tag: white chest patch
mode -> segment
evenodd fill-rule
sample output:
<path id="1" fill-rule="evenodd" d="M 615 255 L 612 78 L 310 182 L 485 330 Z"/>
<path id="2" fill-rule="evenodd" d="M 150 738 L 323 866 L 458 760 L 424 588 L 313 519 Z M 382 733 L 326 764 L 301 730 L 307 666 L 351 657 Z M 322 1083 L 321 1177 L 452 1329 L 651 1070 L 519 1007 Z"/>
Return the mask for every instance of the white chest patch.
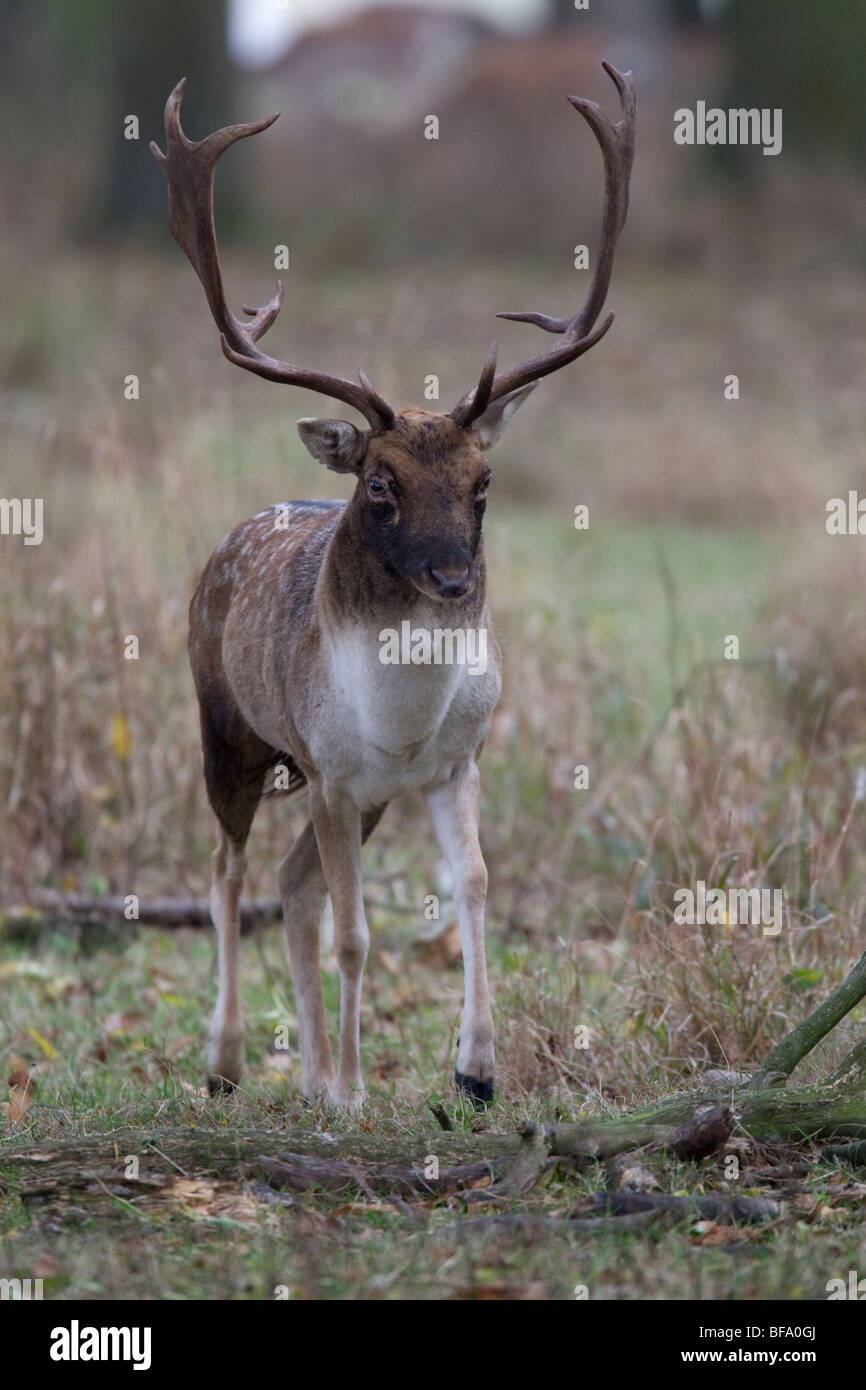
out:
<path id="1" fill-rule="evenodd" d="M 397 645 L 378 630 L 344 631 L 332 640 L 328 653 L 333 691 L 326 718 L 321 720 L 310 743 L 313 759 L 327 781 L 344 786 L 358 806 L 381 805 L 404 791 L 445 781 L 472 753 L 485 732 L 500 689 L 497 663 L 488 659 L 486 628 L 467 642 L 436 640 L 433 624 L 414 619 L 408 641 L 398 625 Z M 425 642 L 419 634 L 427 629 L 431 639 Z"/>

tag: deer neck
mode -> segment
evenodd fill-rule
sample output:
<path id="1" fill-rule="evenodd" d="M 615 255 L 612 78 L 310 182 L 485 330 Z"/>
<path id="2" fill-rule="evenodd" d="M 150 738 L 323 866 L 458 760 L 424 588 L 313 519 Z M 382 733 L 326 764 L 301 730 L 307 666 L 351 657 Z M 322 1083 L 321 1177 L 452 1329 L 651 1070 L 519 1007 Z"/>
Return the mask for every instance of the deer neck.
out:
<path id="1" fill-rule="evenodd" d="M 325 554 L 318 589 L 319 619 L 334 631 L 348 624 L 377 628 L 406 619 L 443 628 L 467 627 L 477 623 L 486 612 L 486 570 L 482 539 L 479 543 L 476 586 L 460 601 L 438 602 L 423 594 L 407 579 L 381 560 L 365 541 L 358 512 L 350 501 L 336 529 Z"/>

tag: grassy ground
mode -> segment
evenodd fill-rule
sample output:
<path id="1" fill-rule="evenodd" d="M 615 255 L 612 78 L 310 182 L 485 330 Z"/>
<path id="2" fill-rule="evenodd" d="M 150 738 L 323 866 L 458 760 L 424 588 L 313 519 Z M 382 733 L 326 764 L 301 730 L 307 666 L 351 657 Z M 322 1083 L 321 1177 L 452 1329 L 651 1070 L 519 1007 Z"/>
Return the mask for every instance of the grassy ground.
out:
<path id="1" fill-rule="evenodd" d="M 484 758 L 483 840 L 491 876 L 489 952 L 498 1046 L 498 1100 L 484 1124 L 507 1131 L 523 1120 L 608 1114 L 694 1080 L 710 1065 L 750 1066 L 842 977 L 862 946 L 866 647 L 860 540 L 826 536 L 824 502 L 856 485 L 863 436 L 862 343 L 851 285 L 835 274 L 793 296 L 768 280 L 733 302 L 728 285 L 690 273 L 617 282 L 618 324 L 602 348 L 523 410 L 496 464 L 488 527 L 493 612 L 505 653 L 505 690 Z M 195 709 L 185 655 L 185 609 L 198 569 L 232 523 L 286 496 L 336 495 L 345 484 L 311 464 L 293 426 L 315 403 L 235 373 L 220 361 L 187 268 L 122 260 L 8 276 L 18 330 L 4 350 L 5 496 L 44 496 L 47 537 L 38 548 L 0 540 L 4 600 L 0 621 L 0 907 L 24 902 L 35 886 L 122 893 L 205 893 L 212 829 L 201 783 Z M 815 1207 L 798 1223 L 731 1234 L 704 1225 L 639 1240 L 536 1239 L 463 1229 L 460 1209 L 334 1211 L 339 1202 L 313 1199 L 287 1212 L 198 1193 L 159 1215 L 85 1200 L 47 1215 L 17 1196 L 13 1174 L 0 1196 L 0 1272 L 43 1275 L 53 1297 L 269 1297 L 278 1283 L 298 1297 L 567 1297 L 582 1282 L 594 1298 L 811 1297 L 866 1258 L 860 1229 L 835 1198 L 845 1178 L 817 1171 Z M 4 1140 L 51 1139 L 137 1128 L 301 1125 L 352 1134 L 359 1125 L 300 1107 L 293 995 L 280 932 L 271 928 L 243 952 L 249 1069 L 239 1098 L 212 1102 L 199 1091 L 216 970 L 210 933 L 141 931 L 82 942 L 61 932 L 14 930 L 7 915 L 0 930 L 0 1058 L 9 1075 L 35 1074 L 29 1106 L 6 1101 Z M 362 1046 L 371 1099 L 361 1129 L 430 1151 L 429 1097 L 450 1098 L 462 980 L 452 936 L 422 941 L 424 896 L 439 893 L 444 928 L 452 917 L 447 886 L 420 803 L 392 808 L 365 853 L 373 944 L 365 987 Z M 486 343 L 487 306 L 513 300 L 514 267 L 450 275 L 447 301 L 431 276 L 406 276 L 386 305 L 362 282 L 297 288 L 274 335 L 336 371 L 362 360 L 385 395 L 417 400 L 427 371 L 442 371 L 444 405 L 464 387 Z M 675 928 L 672 893 L 697 881 L 786 889 L 785 929 L 775 939 L 750 928 Z M 250 846 L 249 892 L 273 894 L 275 867 L 305 812 L 271 801 L 261 808 Z M 564 1213 L 600 1175 L 545 1185 L 532 1209 Z M 666 1165 L 662 1182 L 673 1192 L 723 1184 L 720 1168 Z M 520 302 L 561 303 L 563 286 L 526 276 Z M 323 960 L 326 999 L 335 1018 L 338 980 L 332 956 Z M 821 1071 L 857 1033 L 852 1023 L 815 1061 Z M 723 401 L 725 372 L 741 373 L 741 401 Z M 124 401 L 123 377 L 139 374 L 141 399 Z M 574 504 L 590 506 L 589 531 L 573 529 Z M 128 633 L 139 636 L 140 660 L 122 658 Z M 589 789 L 574 791 L 575 765 L 589 766 Z M 722 657 L 729 634 L 739 637 L 739 660 Z M 290 1050 L 274 1049 L 275 1030 L 287 1026 Z M 579 1024 L 589 1027 L 589 1049 L 573 1046 Z"/>

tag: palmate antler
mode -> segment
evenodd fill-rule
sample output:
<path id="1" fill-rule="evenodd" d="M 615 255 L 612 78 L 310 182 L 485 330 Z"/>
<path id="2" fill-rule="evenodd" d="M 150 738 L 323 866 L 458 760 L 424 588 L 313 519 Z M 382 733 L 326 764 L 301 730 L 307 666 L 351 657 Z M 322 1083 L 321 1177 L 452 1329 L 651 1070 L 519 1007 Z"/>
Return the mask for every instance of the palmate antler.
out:
<path id="1" fill-rule="evenodd" d="M 221 335 L 222 351 L 231 362 L 270 380 L 304 387 L 345 402 L 363 414 L 375 432 L 391 428 L 395 412 L 375 391 L 362 371 L 358 383 L 295 366 L 264 354 L 256 345 L 273 323 L 283 303 L 283 289 L 280 281 L 270 303 L 257 309 L 243 308 L 252 321 L 243 324 L 229 309 L 225 301 L 213 216 L 214 168 L 220 156 L 234 142 L 268 128 L 277 118 L 276 114 L 261 121 L 224 127 L 196 143 L 187 139 L 180 125 L 180 109 L 185 83 L 183 78 L 169 96 L 165 109 L 166 154 L 152 141 L 151 148 L 162 168 L 169 187 L 170 224 L 173 235 L 190 260 L 205 291 L 212 314 Z M 606 62 L 602 65 L 618 89 L 623 116 L 614 124 L 594 101 L 572 96 L 567 99 L 587 120 L 602 150 L 605 178 L 605 196 L 600 251 L 586 304 L 571 318 L 556 318 L 536 312 L 501 312 L 498 317 L 530 323 L 562 338 L 555 346 L 507 371 L 496 374 L 497 346 L 493 343 L 478 382 L 456 405 L 450 416 L 462 427 L 470 427 L 492 402 L 569 364 L 595 345 L 609 329 L 615 316 L 611 313 L 595 328 L 610 284 L 617 241 L 627 216 L 630 174 L 634 155 L 636 100 L 632 74 L 619 72 Z"/>
<path id="2" fill-rule="evenodd" d="M 304 387 L 345 402 L 363 414 L 375 431 L 391 428 L 395 413 L 375 391 L 362 371 L 358 383 L 295 366 L 264 354 L 256 345 L 275 320 L 283 303 L 283 288 L 280 281 L 270 303 L 258 309 L 242 308 L 253 320 L 247 324 L 238 320 L 226 305 L 219 260 L 213 213 L 214 170 L 219 157 L 233 143 L 268 128 L 277 118 L 278 113 L 260 121 L 224 127 L 196 143 L 187 139 L 180 125 L 180 110 L 185 83 L 183 78 L 169 96 L 165 109 L 166 154 L 153 141 L 150 146 L 162 169 L 168 183 L 171 231 L 192 264 L 205 291 L 211 312 L 220 332 L 223 352 L 231 362 L 270 380 Z"/>
<path id="3" fill-rule="evenodd" d="M 507 371 L 496 374 L 496 343 L 492 345 L 477 385 L 464 395 L 450 414 L 456 423 L 466 427 L 481 416 L 491 402 L 570 363 L 594 346 L 610 328 L 615 316 L 611 312 L 598 328 L 594 328 L 605 301 L 611 278 L 616 244 L 627 216 L 630 174 L 634 156 L 636 109 L 636 97 L 632 73 L 621 73 L 605 61 L 603 67 L 617 87 L 622 109 L 621 119 L 614 124 L 596 103 L 587 99 L 571 96 L 567 99 L 587 120 L 602 150 L 605 178 L 605 197 L 600 250 L 589 294 L 582 308 L 571 319 L 555 318 L 535 312 L 518 313 L 504 312 L 497 317 L 534 324 L 548 332 L 562 336 L 562 341 L 544 352 Z"/>

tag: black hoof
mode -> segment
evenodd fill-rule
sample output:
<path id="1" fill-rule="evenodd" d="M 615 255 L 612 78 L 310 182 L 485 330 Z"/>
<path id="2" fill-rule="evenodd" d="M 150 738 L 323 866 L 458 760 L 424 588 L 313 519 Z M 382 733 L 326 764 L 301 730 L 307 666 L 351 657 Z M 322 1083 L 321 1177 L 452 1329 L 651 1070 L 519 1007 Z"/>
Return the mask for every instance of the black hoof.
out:
<path id="1" fill-rule="evenodd" d="M 236 1088 L 236 1084 L 223 1077 L 207 1076 L 207 1085 L 209 1093 L 212 1097 L 218 1094 L 231 1094 L 235 1092 Z"/>
<path id="2" fill-rule="evenodd" d="M 468 1097 L 477 1108 L 485 1106 L 493 1101 L 494 1095 L 494 1086 L 493 1079 L 482 1081 L 470 1075 L 465 1075 L 455 1070 L 455 1082 L 458 1092 Z"/>

